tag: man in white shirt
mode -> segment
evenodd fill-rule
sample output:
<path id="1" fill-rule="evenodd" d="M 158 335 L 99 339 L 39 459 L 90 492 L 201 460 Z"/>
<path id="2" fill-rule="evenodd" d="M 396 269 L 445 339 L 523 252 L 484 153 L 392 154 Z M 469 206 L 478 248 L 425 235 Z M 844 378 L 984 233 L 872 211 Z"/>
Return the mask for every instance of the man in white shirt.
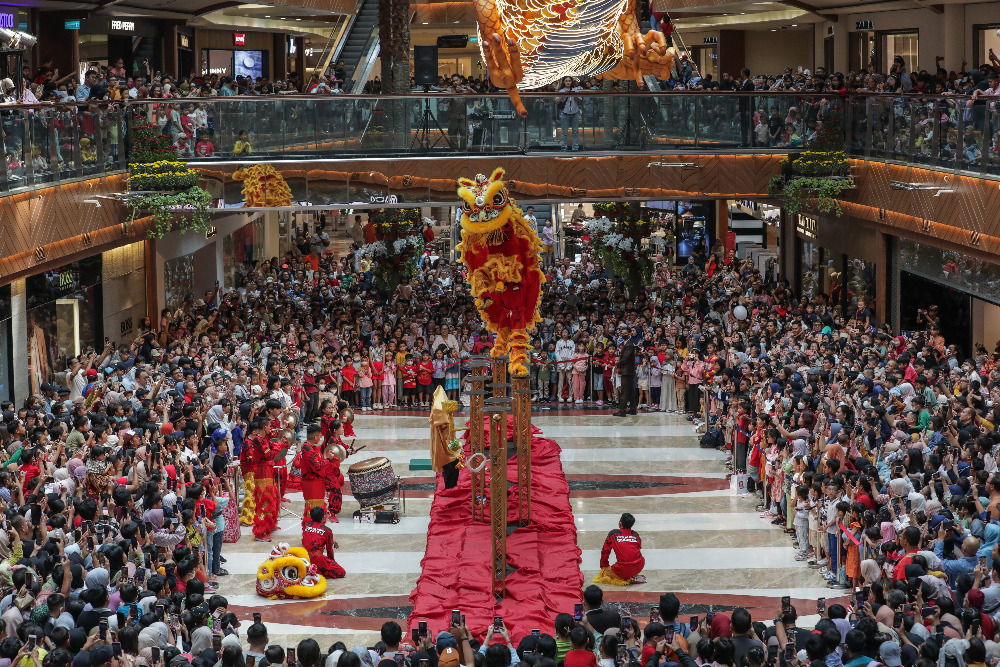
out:
<path id="1" fill-rule="evenodd" d="M 568 361 L 574 358 L 575 350 L 575 344 L 570 338 L 570 333 L 568 329 L 563 329 L 560 340 L 557 340 L 555 350 L 556 360 L 564 363 L 557 364 L 558 374 L 556 397 L 557 395 L 559 402 L 570 402 L 570 398 L 565 399 L 562 397 L 564 382 L 568 389 L 571 378 L 572 364 Z"/>

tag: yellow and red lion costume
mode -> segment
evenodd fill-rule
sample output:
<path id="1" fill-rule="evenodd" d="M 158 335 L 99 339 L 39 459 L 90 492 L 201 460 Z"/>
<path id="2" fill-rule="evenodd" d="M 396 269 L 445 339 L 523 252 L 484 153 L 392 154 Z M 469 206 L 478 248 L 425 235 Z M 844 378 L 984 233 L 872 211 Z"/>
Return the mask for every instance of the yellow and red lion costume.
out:
<path id="1" fill-rule="evenodd" d="M 273 548 L 267 560 L 258 567 L 256 589 L 258 594 L 269 599 L 286 599 L 313 598 L 323 595 L 327 588 L 327 582 L 310 562 L 308 554 L 302 547 L 291 547 L 286 543 L 280 543 Z"/>
<path id="2" fill-rule="evenodd" d="M 528 332 L 541 320 L 538 309 L 545 277 L 540 267 L 539 255 L 541 241 L 508 192 L 504 181 L 505 171 L 498 167 L 489 177 L 479 174 L 473 179 L 460 178 L 458 192 L 463 202 L 461 225 L 462 242 L 455 248 L 461 252 L 460 260 L 468 269 L 467 279 L 478 310 L 488 330 L 498 335 L 491 351 L 494 358 L 509 355 L 509 370 L 512 376 L 527 376 L 527 352 L 530 348 Z"/>

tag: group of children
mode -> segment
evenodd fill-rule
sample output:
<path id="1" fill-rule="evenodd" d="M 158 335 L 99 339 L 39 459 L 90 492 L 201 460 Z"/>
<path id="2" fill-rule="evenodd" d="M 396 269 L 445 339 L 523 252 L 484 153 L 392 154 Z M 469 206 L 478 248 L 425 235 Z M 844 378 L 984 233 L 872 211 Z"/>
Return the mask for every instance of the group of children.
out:
<path id="1" fill-rule="evenodd" d="M 532 380 L 537 400 L 551 402 L 568 402 L 580 404 L 592 399 L 598 406 L 617 403 L 621 387 L 621 376 L 617 368 L 617 351 L 614 343 L 595 343 L 592 355 L 584 342 L 576 342 L 570 358 L 557 352 L 557 341 L 551 341 L 546 345 L 537 344 L 532 354 Z M 639 408 L 654 411 L 675 412 L 682 403 L 685 387 L 684 374 L 674 350 L 663 343 L 658 346 L 645 348 L 638 354 L 635 374 Z"/>

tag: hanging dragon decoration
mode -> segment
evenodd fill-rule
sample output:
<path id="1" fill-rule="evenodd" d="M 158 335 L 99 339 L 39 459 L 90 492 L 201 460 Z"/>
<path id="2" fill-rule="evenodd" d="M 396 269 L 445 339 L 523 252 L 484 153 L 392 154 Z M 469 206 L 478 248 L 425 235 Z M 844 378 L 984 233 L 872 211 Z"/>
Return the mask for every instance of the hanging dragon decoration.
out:
<path id="1" fill-rule="evenodd" d="M 599 76 L 610 80 L 631 79 L 641 83 L 643 75 L 653 75 L 660 79 L 669 79 L 676 55 L 673 47 L 668 48 L 664 34 L 659 31 L 640 32 L 634 0 L 474 0 L 478 25 L 480 50 L 493 84 L 507 91 L 518 113 L 525 118 L 527 112 L 520 99 L 519 90 L 537 88 L 559 80 L 564 76 Z"/>
<path id="2" fill-rule="evenodd" d="M 497 335 L 491 353 L 494 358 L 509 355 L 509 370 L 512 376 L 527 376 L 527 352 L 530 348 L 528 331 L 541 321 L 538 311 L 545 276 L 540 267 L 539 255 L 541 241 L 508 192 L 504 179 L 505 171 L 499 167 L 488 177 L 480 173 L 473 179 L 460 178 L 458 192 L 463 202 L 461 222 L 461 242 L 455 249 L 461 252 L 460 260 L 468 269 L 467 279 L 478 310 L 488 330 Z"/>

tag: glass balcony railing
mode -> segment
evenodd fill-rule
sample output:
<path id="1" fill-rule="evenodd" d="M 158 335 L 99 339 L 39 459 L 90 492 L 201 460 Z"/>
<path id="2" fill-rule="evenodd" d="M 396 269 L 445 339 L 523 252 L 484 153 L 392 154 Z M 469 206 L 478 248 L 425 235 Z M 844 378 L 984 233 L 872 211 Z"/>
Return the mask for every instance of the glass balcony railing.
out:
<path id="1" fill-rule="evenodd" d="M 59 183 L 64 180 L 96 176 L 125 169 L 127 165 L 125 146 L 128 125 L 126 109 L 123 105 L 105 104 L 66 103 L 68 104 L 10 105 L 0 106 L 0 121 L 3 130 L 0 134 L 0 148 L 3 152 L 4 168 L 0 170 L 0 193 L 16 192 Z"/>
<path id="2" fill-rule="evenodd" d="M 0 144 L 6 161 L 0 172 L 0 192 L 12 192 L 73 178 L 90 177 L 127 168 L 131 128 L 139 124 L 157 123 L 180 146 L 182 158 L 199 162 L 464 155 L 544 154 L 576 149 L 588 152 L 788 152 L 810 148 L 822 137 L 823 126 L 836 125 L 850 157 L 890 161 L 994 177 L 1000 174 L 1000 98 L 874 94 L 848 97 L 794 93 L 683 92 L 583 93 L 575 118 L 564 113 L 560 98 L 553 94 L 525 94 L 528 118 L 519 118 L 505 95 L 453 96 L 435 93 L 400 96 L 308 96 L 184 98 L 106 103 L 80 103 L 0 106 Z M 242 135 L 250 151 L 235 151 Z"/>

